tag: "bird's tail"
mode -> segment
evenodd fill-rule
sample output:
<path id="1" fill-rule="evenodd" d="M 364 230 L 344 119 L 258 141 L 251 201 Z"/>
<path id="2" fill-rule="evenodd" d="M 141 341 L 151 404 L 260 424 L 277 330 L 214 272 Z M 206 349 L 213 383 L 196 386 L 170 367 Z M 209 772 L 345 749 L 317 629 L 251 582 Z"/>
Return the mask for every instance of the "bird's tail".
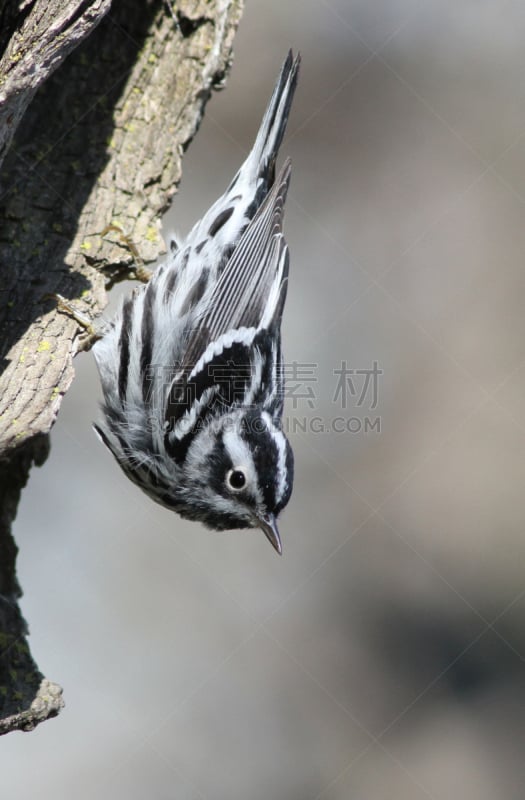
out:
<path id="1" fill-rule="evenodd" d="M 212 243 L 214 261 L 219 264 L 231 256 L 233 246 L 238 242 L 248 223 L 252 219 L 275 183 L 275 165 L 279 149 L 283 139 L 297 82 L 300 60 L 300 55 L 294 58 L 291 49 L 283 65 L 251 151 L 224 193 L 195 225 L 186 238 L 186 245 L 193 244 L 199 247 L 196 253 L 204 253 L 202 242 Z"/>
<path id="2" fill-rule="evenodd" d="M 300 63 L 300 53 L 295 58 L 290 50 L 284 63 L 264 116 L 252 150 L 241 170 L 251 172 L 255 180 L 262 179 L 266 192 L 272 186 L 275 178 L 275 164 L 280 146 L 283 139 L 294 94 L 296 88 Z"/>

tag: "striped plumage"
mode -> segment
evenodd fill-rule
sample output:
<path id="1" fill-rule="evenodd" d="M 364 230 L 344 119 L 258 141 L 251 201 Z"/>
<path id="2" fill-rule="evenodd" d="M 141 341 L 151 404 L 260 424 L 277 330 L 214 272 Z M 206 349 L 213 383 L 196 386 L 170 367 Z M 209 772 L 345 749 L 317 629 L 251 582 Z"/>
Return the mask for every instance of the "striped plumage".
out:
<path id="1" fill-rule="evenodd" d="M 147 284 L 124 301 L 107 334 L 93 347 L 104 391 L 104 421 L 96 429 L 127 475 L 157 502 L 217 530 L 260 526 L 280 553 L 281 547 L 275 519 L 291 497 L 294 456 L 281 428 L 284 389 L 280 329 L 288 276 L 288 249 L 282 233 L 283 210 L 290 177 L 289 160 L 275 178 L 275 161 L 282 141 L 297 80 L 299 60 L 288 53 L 252 150 L 227 190 L 194 227 L 180 247 L 172 242 L 169 255 Z"/>

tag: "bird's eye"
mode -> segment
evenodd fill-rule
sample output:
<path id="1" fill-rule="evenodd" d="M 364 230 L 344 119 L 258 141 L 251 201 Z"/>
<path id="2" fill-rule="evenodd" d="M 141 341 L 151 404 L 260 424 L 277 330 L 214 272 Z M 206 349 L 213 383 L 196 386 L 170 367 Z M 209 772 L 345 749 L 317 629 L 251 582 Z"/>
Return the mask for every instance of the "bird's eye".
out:
<path id="1" fill-rule="evenodd" d="M 226 478 L 229 488 L 235 491 L 239 491 L 243 489 L 246 483 L 246 477 L 245 472 L 241 469 L 236 468 L 229 471 L 227 474 Z"/>

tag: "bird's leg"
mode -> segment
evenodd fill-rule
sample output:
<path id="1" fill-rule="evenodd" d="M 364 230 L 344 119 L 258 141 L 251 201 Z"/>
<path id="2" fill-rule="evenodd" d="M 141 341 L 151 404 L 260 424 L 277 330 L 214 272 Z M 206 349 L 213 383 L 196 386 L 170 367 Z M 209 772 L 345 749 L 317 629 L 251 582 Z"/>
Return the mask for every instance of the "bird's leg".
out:
<path id="1" fill-rule="evenodd" d="M 137 280 L 144 283 L 148 283 L 153 274 L 153 272 L 147 268 L 139 253 L 137 248 L 131 238 L 124 233 L 118 225 L 110 224 L 100 233 L 101 237 L 105 236 L 108 232 L 115 232 L 119 234 L 119 238 L 128 248 L 133 258 L 134 262 L 133 271 Z"/>
<path id="2" fill-rule="evenodd" d="M 73 304 L 61 295 L 57 293 L 51 293 L 45 295 L 44 299 L 51 299 L 56 302 L 58 311 L 72 317 L 85 332 L 86 334 L 82 339 L 80 343 L 80 350 L 89 350 L 95 342 L 103 337 L 104 333 L 101 328 L 93 324 L 92 320 L 86 315 L 76 309 Z"/>

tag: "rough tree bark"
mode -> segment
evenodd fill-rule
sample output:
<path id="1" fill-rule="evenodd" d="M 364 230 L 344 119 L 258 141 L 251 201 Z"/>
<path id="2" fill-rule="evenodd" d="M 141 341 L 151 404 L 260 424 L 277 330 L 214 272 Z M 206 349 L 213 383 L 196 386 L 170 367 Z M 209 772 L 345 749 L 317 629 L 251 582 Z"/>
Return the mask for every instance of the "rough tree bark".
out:
<path id="1" fill-rule="evenodd" d="M 243 0 L 182 0 L 178 2 L 113 0 L 58 0 L 0 1 L 0 162 L 4 156 L 0 179 L 0 733 L 31 728 L 58 712 L 63 705 L 61 688 L 43 677 L 31 656 L 26 639 L 27 627 L 16 602 L 21 594 L 15 571 L 17 548 L 10 533 L 21 492 L 33 464 L 42 465 L 48 450 L 48 434 L 73 376 L 72 360 L 80 345 L 78 324 L 58 311 L 46 295 L 57 292 L 74 301 L 78 308 L 95 318 L 105 305 L 106 274 L 131 266 L 131 255 L 116 235 L 100 236 L 110 222 L 117 225 L 138 244 L 144 261 L 153 261 L 163 249 L 158 223 L 180 179 L 182 154 L 196 131 L 211 90 L 219 86 L 229 66 L 233 37 L 241 14 Z"/>

